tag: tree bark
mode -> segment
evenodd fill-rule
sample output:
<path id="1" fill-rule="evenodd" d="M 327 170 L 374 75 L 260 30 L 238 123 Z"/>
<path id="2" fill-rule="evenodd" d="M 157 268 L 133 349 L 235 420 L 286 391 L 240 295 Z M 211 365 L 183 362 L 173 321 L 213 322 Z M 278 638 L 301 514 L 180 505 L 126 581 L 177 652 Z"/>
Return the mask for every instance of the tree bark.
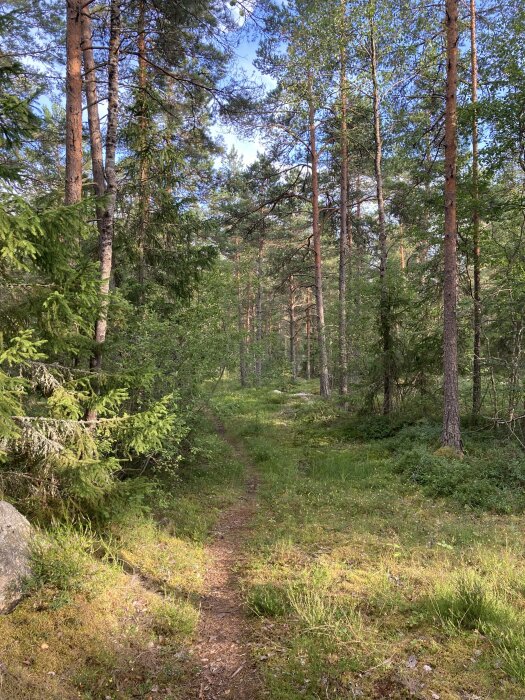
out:
<path id="1" fill-rule="evenodd" d="M 247 386 L 247 375 L 246 352 L 244 318 L 241 282 L 240 257 L 240 242 L 238 237 L 236 241 L 235 264 L 235 274 L 237 290 L 237 325 L 239 337 L 239 378 L 242 389 Z"/>
<path id="2" fill-rule="evenodd" d="M 108 303 L 113 252 L 114 217 L 117 187 L 116 174 L 116 149 L 117 141 L 119 86 L 119 61 L 121 17 L 119 0 L 112 0 L 110 12 L 110 32 L 108 66 L 108 104 L 105 166 L 107 203 L 104 211 L 102 231 L 99 243 L 101 309 L 95 327 L 95 350 L 91 359 L 90 365 L 93 370 L 101 370 L 101 348 L 106 339 Z"/>
<path id="3" fill-rule="evenodd" d="M 339 327 L 338 331 L 339 349 L 339 395 L 348 395 L 348 341 L 347 318 L 347 265 L 348 243 L 348 144 L 347 121 L 347 95 L 346 72 L 346 48 L 342 46 L 340 52 L 340 89 L 341 111 L 340 143 L 341 155 L 340 192 L 340 226 L 339 249 Z"/>
<path id="4" fill-rule="evenodd" d="M 457 72 L 458 50 L 458 0 L 446 0 L 446 29 L 447 63 L 445 126 L 445 223 L 444 246 L 444 343 L 443 356 L 444 378 L 444 400 L 442 444 L 461 451 L 461 439 L 458 388 L 457 309 L 457 224 L 456 201 L 457 119 L 457 88 L 458 76 Z"/>
<path id="5" fill-rule="evenodd" d="M 138 73 L 140 110 L 139 123 L 139 215 L 138 248 L 139 259 L 138 266 L 139 297 L 142 304 L 144 300 L 145 268 L 145 239 L 149 211 L 148 200 L 148 167 L 146 150 L 147 146 L 147 133 L 148 123 L 145 107 L 147 80 L 145 9 L 145 0 L 140 0 L 139 5 L 137 46 L 138 52 Z"/>
<path id="6" fill-rule="evenodd" d="M 374 24 L 372 19 L 370 29 L 371 68 L 373 88 L 373 113 L 375 152 L 374 163 L 376 183 L 376 194 L 378 213 L 379 243 L 380 253 L 380 327 L 382 343 L 383 365 L 383 414 L 390 413 L 392 406 L 392 344 L 391 331 L 390 304 L 387 275 L 388 247 L 383 187 L 382 164 L 382 143 L 380 105 L 380 98 L 377 74 L 377 56 Z"/>
<path id="7" fill-rule="evenodd" d="M 74 204 L 81 201 L 82 193 L 82 52 L 81 45 L 82 41 L 81 18 L 82 5 L 81 0 L 67 0 L 66 29 L 66 156 L 65 179 L 65 205 Z"/>
<path id="8" fill-rule="evenodd" d="M 476 0 L 470 0 L 471 26 L 471 95 L 473 111 L 472 124 L 472 167 L 473 209 L 472 217 L 473 229 L 473 302 L 473 329 L 474 333 L 473 344 L 473 378 L 472 401 L 472 414 L 474 418 L 478 417 L 481 407 L 481 312 L 480 289 L 480 227 L 479 204 L 479 167 L 478 144 L 477 94 L 478 72 L 476 26 Z"/>
<path id="9" fill-rule="evenodd" d="M 400 266 L 403 273 L 406 269 L 406 259 L 404 241 L 404 225 L 400 223 L 399 228 L 399 248 Z"/>
<path id="10" fill-rule="evenodd" d="M 84 66 L 84 88 L 86 97 L 90 142 L 90 148 L 95 196 L 101 198 L 105 192 L 105 181 L 102 138 L 98 105 L 99 99 L 96 81 L 96 67 L 93 50 L 92 25 L 89 7 L 85 7 L 82 13 L 82 47 Z M 97 224 L 99 236 L 102 236 L 103 226 L 104 208 L 99 201 L 96 206 Z"/>
<path id="11" fill-rule="evenodd" d="M 305 331 L 306 335 L 306 376 L 307 380 L 311 380 L 311 331 L 310 294 L 310 290 L 311 289 L 307 288 L 306 303 L 306 313 L 305 311 L 306 319 Z"/>
<path id="12" fill-rule="evenodd" d="M 316 136 L 315 113 L 312 75 L 311 72 L 308 76 L 308 104 L 309 136 L 312 176 L 312 226 L 314 250 L 315 282 L 315 291 L 317 311 L 317 329 L 319 352 L 320 395 L 327 398 L 330 394 L 329 376 L 324 309 L 321 245 L 321 235 L 319 211 L 318 153 L 316 143 Z"/>
<path id="13" fill-rule="evenodd" d="M 263 271 L 262 267 L 263 263 L 264 237 L 264 220 L 262 224 L 263 228 L 259 236 L 257 263 L 257 284 L 256 307 L 255 313 L 256 319 L 256 351 L 255 372 L 257 384 L 260 384 L 262 376 L 262 353 L 263 323 Z"/>
<path id="14" fill-rule="evenodd" d="M 296 339 L 297 334 L 296 327 L 295 302 L 294 293 L 295 293 L 293 276 L 291 276 L 289 282 L 289 328 L 290 344 L 289 348 L 290 354 L 290 364 L 292 377 L 292 381 L 296 383 L 297 377 L 297 362 Z"/>

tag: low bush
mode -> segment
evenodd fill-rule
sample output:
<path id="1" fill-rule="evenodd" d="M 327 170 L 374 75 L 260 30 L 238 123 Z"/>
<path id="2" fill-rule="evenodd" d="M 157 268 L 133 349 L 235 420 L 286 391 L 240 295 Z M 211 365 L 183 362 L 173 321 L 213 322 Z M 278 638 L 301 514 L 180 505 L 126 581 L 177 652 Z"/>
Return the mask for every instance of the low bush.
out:
<path id="1" fill-rule="evenodd" d="M 426 495 L 434 497 L 452 497 L 463 505 L 475 509 L 483 509 L 501 513 L 520 512 L 525 508 L 525 497 L 523 491 L 525 475 L 525 460 L 511 459 L 505 454 L 497 455 L 495 451 L 477 456 L 467 456 L 463 459 L 457 456 L 447 454 L 440 450 L 431 453 L 425 446 L 417 445 L 400 455 L 394 462 L 394 471 L 403 475 L 408 479 L 422 486 Z"/>
<path id="2" fill-rule="evenodd" d="M 387 416 L 374 414 L 363 416 L 357 415 L 350 418 L 344 427 L 343 431 L 345 439 L 364 441 L 383 439 L 389 438 L 395 435 L 407 425 L 407 420 L 401 416 L 397 416 L 391 415 Z"/>

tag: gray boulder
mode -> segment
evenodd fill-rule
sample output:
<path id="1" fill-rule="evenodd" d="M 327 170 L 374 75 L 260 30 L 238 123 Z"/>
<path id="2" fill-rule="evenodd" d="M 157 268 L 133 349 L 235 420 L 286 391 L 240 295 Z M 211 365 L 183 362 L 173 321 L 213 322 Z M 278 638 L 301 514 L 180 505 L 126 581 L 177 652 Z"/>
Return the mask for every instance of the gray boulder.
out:
<path id="1" fill-rule="evenodd" d="M 0 501 L 0 614 L 8 613 L 16 606 L 23 596 L 22 587 L 23 580 L 30 572 L 30 548 L 31 526 L 27 519 L 22 515 L 10 504 L 4 501 Z"/>

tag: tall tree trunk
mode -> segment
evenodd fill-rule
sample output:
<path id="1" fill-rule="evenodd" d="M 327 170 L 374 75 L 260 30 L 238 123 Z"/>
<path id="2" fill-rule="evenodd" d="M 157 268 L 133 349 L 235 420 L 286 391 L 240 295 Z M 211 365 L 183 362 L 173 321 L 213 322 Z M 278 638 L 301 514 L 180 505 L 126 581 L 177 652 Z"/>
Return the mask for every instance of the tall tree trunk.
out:
<path id="1" fill-rule="evenodd" d="M 306 303 L 306 325 L 305 329 L 306 335 L 306 376 L 307 380 L 311 380 L 311 315 L 310 302 L 311 304 L 310 295 L 310 288 L 307 288 Z"/>
<path id="2" fill-rule="evenodd" d="M 116 174 L 116 155 L 118 116 L 119 84 L 119 61 L 121 16 L 119 0 L 112 0 L 110 11 L 110 32 L 108 66 L 108 103 L 105 168 L 107 201 L 103 219 L 102 235 L 100 236 L 99 245 L 101 307 L 95 328 L 95 350 L 91 359 L 91 368 L 95 370 L 101 370 L 101 349 L 107 335 L 107 318 L 110 282 L 112 267 L 114 224 L 114 217 L 117 187 Z"/>
<path id="3" fill-rule="evenodd" d="M 473 210 L 472 218 L 473 228 L 473 294 L 474 298 L 473 311 L 473 328 L 474 332 L 473 353 L 473 374 L 472 413 L 474 418 L 478 416 L 481 408 L 481 312 L 480 289 L 480 227 L 479 204 L 479 173 L 478 140 L 477 97 L 478 68 L 477 55 L 476 22 L 476 0 L 470 0 L 471 24 L 471 86 L 472 92 L 471 96 L 473 109 L 472 128 L 472 162 Z"/>
<path id="4" fill-rule="evenodd" d="M 400 223 L 399 228 L 399 248 L 400 266 L 402 271 L 405 271 L 406 267 L 406 259 L 404 241 L 404 225 Z"/>
<path id="5" fill-rule="evenodd" d="M 347 121 L 347 93 L 346 70 L 346 48 L 342 46 L 340 52 L 340 89 L 341 111 L 340 141 L 341 157 L 340 190 L 340 226 L 339 249 L 339 330 L 339 394 L 348 395 L 348 342 L 347 319 L 347 264 L 348 242 L 348 144 Z"/>
<path id="6" fill-rule="evenodd" d="M 458 76 L 457 71 L 458 49 L 458 0 L 446 0 L 447 79 L 446 85 L 445 138 L 445 223 L 444 246 L 444 345 L 443 356 L 444 378 L 444 402 L 442 444 L 461 451 L 461 441 L 458 388 L 457 311 L 457 235 L 456 190 L 457 128 L 457 88 Z"/>
<path id="7" fill-rule="evenodd" d="M 389 292 L 387 278 L 387 268 L 388 248 L 382 174 L 382 146 L 380 100 L 377 72 L 377 57 L 374 22 L 371 20 L 370 34 L 371 66 L 373 89 L 373 109 L 375 154 L 374 161 L 376 184 L 376 192 L 378 215 L 380 258 L 380 322 L 383 356 L 383 413 L 388 414 L 392 407 L 392 346 Z"/>
<path id="8" fill-rule="evenodd" d="M 252 361 L 253 357 L 253 306 L 251 280 L 251 269 L 248 267 L 247 276 L 247 286 L 245 295 L 246 301 L 245 307 L 246 311 L 244 321 L 246 344 L 247 368 L 249 374 L 253 369 Z"/>
<path id="9" fill-rule="evenodd" d="M 294 280 L 292 275 L 289 281 L 289 331 L 290 343 L 289 347 L 290 355 L 290 364 L 293 383 L 297 380 L 297 362 L 296 339 L 297 332 L 296 331 L 296 323 L 294 290 Z"/>
<path id="10" fill-rule="evenodd" d="M 247 375 L 246 352 L 243 301 L 241 283 L 240 256 L 240 241 L 238 237 L 236 240 L 235 267 L 235 274 L 237 290 L 237 324 L 239 339 L 239 377 L 242 389 L 247 386 Z"/>
<path id="11" fill-rule="evenodd" d="M 103 147 L 98 104 L 99 100 L 96 79 L 96 67 L 93 49 L 92 26 L 90 11 L 89 7 L 85 7 L 82 13 L 82 46 L 84 66 L 84 86 L 86 98 L 90 141 L 90 148 L 95 195 L 100 198 L 104 195 L 106 186 L 103 159 Z M 104 207 L 99 202 L 96 206 L 97 224 L 100 239 L 103 229 Z"/>
<path id="12" fill-rule="evenodd" d="M 145 0 L 139 0 L 139 6 L 137 46 L 138 50 L 138 75 L 140 108 L 139 123 L 139 198 L 138 265 L 139 297 L 142 304 L 144 300 L 145 266 L 145 241 L 149 210 L 148 201 L 148 180 L 147 145 L 147 135 L 148 121 L 145 108 L 146 100 L 147 74 L 146 49 L 145 8 Z"/>
<path id="13" fill-rule="evenodd" d="M 65 180 L 65 204 L 70 205 L 79 202 L 82 196 L 82 52 L 81 45 L 82 41 L 81 20 L 82 4 L 81 0 L 67 0 L 66 29 L 66 157 Z"/>
<path id="14" fill-rule="evenodd" d="M 321 247 L 321 234 L 319 210 L 318 154 L 316 143 L 316 135 L 315 114 L 312 73 L 308 77 L 308 101 L 309 123 L 309 136 L 312 176 L 312 225 L 314 249 L 315 283 L 315 289 L 317 312 L 317 329 L 319 352 L 320 395 L 327 398 L 330 394 L 329 375 L 324 310 L 322 264 Z"/>
<path id="15" fill-rule="evenodd" d="M 262 375 L 262 350 L 263 326 L 263 271 L 262 267 L 263 263 L 264 237 L 264 221 L 262 222 L 263 229 L 260 234 L 259 239 L 257 263 L 257 283 L 256 310 L 255 314 L 256 318 L 256 351 L 255 372 L 257 384 L 260 384 Z"/>

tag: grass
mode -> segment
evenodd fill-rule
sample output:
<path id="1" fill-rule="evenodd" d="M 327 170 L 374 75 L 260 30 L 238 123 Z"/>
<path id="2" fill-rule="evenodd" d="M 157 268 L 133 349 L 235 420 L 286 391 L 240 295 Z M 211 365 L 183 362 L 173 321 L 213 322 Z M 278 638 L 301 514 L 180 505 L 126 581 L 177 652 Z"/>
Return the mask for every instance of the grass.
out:
<path id="1" fill-rule="evenodd" d="M 277 393 L 269 389 L 239 391 L 227 385 L 214 398 L 216 410 L 234 436 L 243 441 L 260 474 L 258 508 L 239 574 L 252 632 L 250 645 L 264 681 L 266 696 L 272 700 L 341 700 L 349 698 L 419 700 L 522 700 L 525 696 L 525 555 L 521 457 L 512 446 L 485 434 L 465 431 L 466 457 L 439 451 L 439 426 L 404 416 L 388 418 L 350 415 L 334 402 L 294 396 L 301 389 L 314 393 L 307 383 Z M 77 523 L 52 527 L 34 540 L 32 577 L 26 583 L 27 597 L 12 614 L 0 618 L 0 698 L 47 700 L 130 700 L 135 697 L 189 700 L 184 689 L 193 665 L 188 649 L 195 632 L 205 564 L 205 545 L 218 514 L 242 494 L 243 466 L 205 418 L 196 433 L 192 451 L 173 479 L 157 485 L 150 498 L 149 512 L 122 514 L 101 532 Z"/>
<path id="2" fill-rule="evenodd" d="M 466 459 L 439 451 L 439 426 L 429 421 L 348 415 L 331 401 L 299 399 L 291 395 L 310 385 L 275 394 L 271 389 L 225 390 L 214 401 L 229 430 L 242 439 L 261 475 L 260 505 L 242 577 L 246 603 L 253 616 L 255 653 L 271 700 L 367 698 L 436 698 L 451 700 L 470 697 L 522 700 L 525 695 L 525 548 L 522 536 L 524 522 L 519 487 L 522 471 L 521 457 L 513 447 L 485 435 L 465 431 Z"/>
<path id="3" fill-rule="evenodd" d="M 199 600 L 205 564 L 204 545 L 220 511 L 239 497 L 243 487 L 243 468 L 234 457 L 231 449 L 216 433 L 213 426 L 203 417 L 190 455 L 173 478 L 155 487 L 148 512 L 120 515 L 101 531 L 77 523 L 56 525 L 38 534 L 34 541 L 31 576 L 26 583 L 27 596 L 11 615 L 0 617 L 0 698 L 12 700 L 67 700 L 74 698 L 85 700 L 124 700 L 161 697 L 173 700 L 187 700 L 184 688 L 193 666 L 187 648 L 194 635 L 199 613 Z"/>

